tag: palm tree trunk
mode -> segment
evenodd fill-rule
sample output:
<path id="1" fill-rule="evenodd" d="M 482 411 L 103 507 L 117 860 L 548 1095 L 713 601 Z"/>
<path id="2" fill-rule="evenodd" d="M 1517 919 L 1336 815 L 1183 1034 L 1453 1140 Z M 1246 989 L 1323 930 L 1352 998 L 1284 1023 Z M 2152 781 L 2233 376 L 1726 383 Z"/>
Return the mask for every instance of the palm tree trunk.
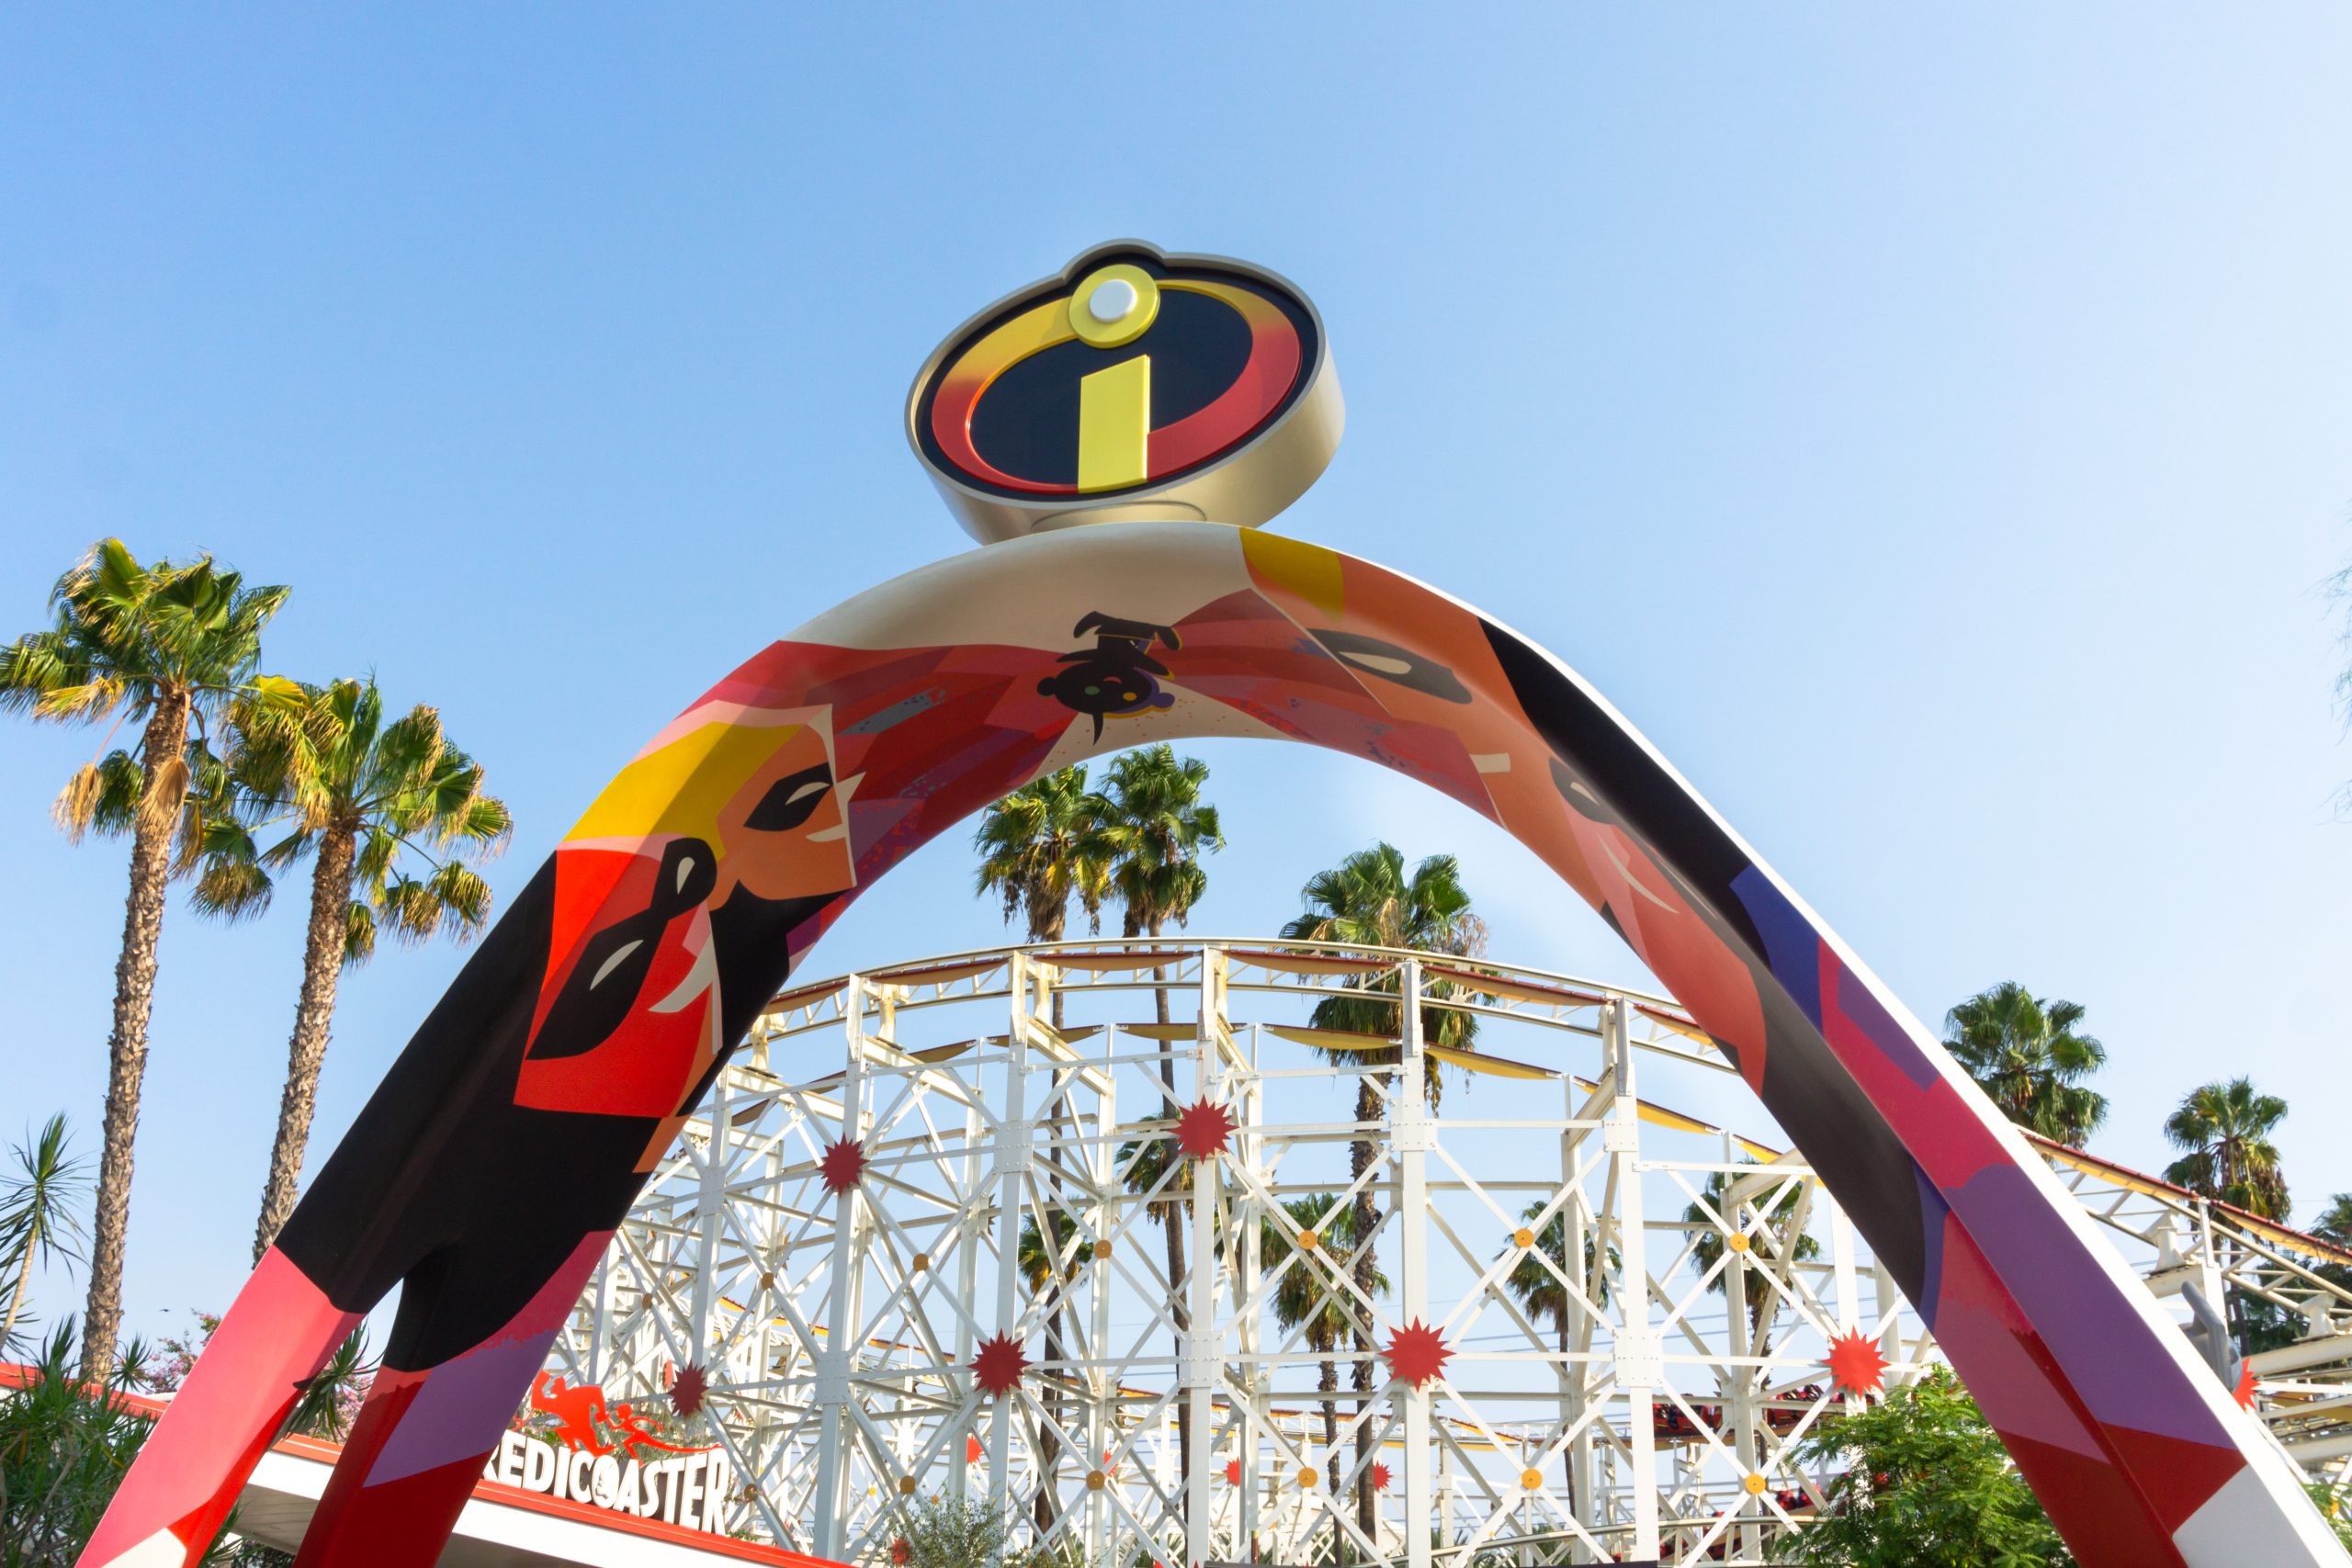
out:
<path id="1" fill-rule="evenodd" d="M 254 1261 L 257 1266 L 295 1207 L 323 1058 L 330 1042 L 331 1025 L 345 953 L 349 901 L 356 863 L 356 829 L 340 824 L 330 827 L 320 840 L 316 854 L 302 976 L 289 1050 L 288 1066 L 254 1245 Z"/>
<path id="2" fill-rule="evenodd" d="M 1337 1440 L 1336 1393 L 1338 1382 L 1335 1361 L 1326 1358 L 1319 1362 L 1318 1390 L 1322 1393 L 1321 1408 L 1325 1438 L 1327 1486 L 1334 1501 L 1335 1517 L 1332 1523 L 1332 1562 L 1335 1565 L 1347 1562 L 1345 1532 L 1336 1512 L 1340 1485 L 1340 1461 Z"/>
<path id="3" fill-rule="evenodd" d="M 135 826 L 122 945 L 117 964 L 101 1161 L 95 1209 L 89 1288 L 84 1320 L 83 1377 L 102 1382 L 110 1372 L 121 1316 L 121 1280 L 126 1247 L 133 1157 L 173 833 L 183 793 L 189 708 L 187 696 L 173 693 L 157 701 L 142 737 L 143 791 Z"/>
<path id="4" fill-rule="evenodd" d="M 1038 1484 L 1033 1502 L 1033 1516 L 1038 1534 L 1038 1551 L 1042 1553 L 1045 1537 L 1053 1528 L 1057 1515 L 1057 1476 L 1060 1444 L 1052 1421 L 1058 1414 L 1060 1400 L 1054 1379 L 1059 1374 L 1048 1371 L 1043 1378 L 1042 1404 L 1046 1414 L 1039 1419 L 1036 1441 Z M 1063 1359 L 1066 1354 L 1062 1336 L 1063 1310 L 1057 1261 L 1053 1266 L 1055 1296 L 1048 1309 L 1045 1330 L 1045 1359 L 1049 1364 Z"/>
<path id="5" fill-rule="evenodd" d="M 1575 1470 L 1575 1442 L 1563 1444 L 1561 1458 L 1564 1479 L 1564 1495 L 1566 1512 L 1573 1518 L 1577 1509 L 1577 1494 Z M 1571 1348 L 1568 1326 L 1569 1301 L 1563 1291 L 1558 1310 L 1555 1314 L 1557 1347 L 1564 1358 Z M 1564 1359 L 1561 1365 L 1561 1374 L 1564 1380 L 1571 1375 L 1570 1365 Z"/>
<path id="6" fill-rule="evenodd" d="M 1171 1316 L 1180 1334 L 1189 1333 L 1190 1323 L 1184 1288 L 1187 1278 L 1182 1211 L 1171 1201 L 1164 1226 Z M 1189 1400 L 1180 1394 L 1178 1404 L 1180 1495 L 1186 1518 L 1189 1522 L 1192 1421 Z M 1163 1089 L 1163 1117 L 1172 1124 L 1180 1114 L 1175 1073 L 1173 1043 L 1162 1040 L 1159 1067 Z M 1168 993 L 1164 986 L 1155 986 L 1156 1021 L 1163 1025 L 1170 1021 Z M 1130 915 L 1125 934 L 1130 939 L 1141 934 L 1142 924 Z M 1160 921 L 1149 921 L 1149 933 L 1156 938 L 1160 932 Z M 1154 966 L 1154 981 L 1165 980 L 1164 967 Z"/>
<path id="7" fill-rule="evenodd" d="M 13 1337 L 14 1326 L 19 1316 L 28 1286 L 29 1276 L 41 1243 L 41 1214 L 37 1212 L 30 1215 L 28 1230 L 24 1237 L 20 1266 L 5 1320 L 0 1320 L 0 1355 L 4 1355 Z"/>
<path id="8" fill-rule="evenodd" d="M 1370 1354 L 1373 1345 L 1368 1306 L 1377 1276 L 1374 1237 L 1379 1217 L 1368 1182 L 1358 1187 L 1353 1201 L 1354 1238 L 1359 1247 L 1351 1274 L 1361 1296 L 1351 1303 L 1351 1339 L 1359 1354 L 1351 1372 L 1351 1386 L 1357 1393 L 1358 1425 L 1355 1439 L 1357 1470 L 1355 1495 L 1358 1527 L 1368 1540 L 1377 1540 L 1370 1465 L 1373 1445 L 1371 1424 L 1363 1414 L 1369 1404 L 1374 1370 Z M 1381 1116 L 1381 1105 L 1369 1075 L 1360 1079 L 1355 1112 L 1358 1123 L 1374 1122 Z M 1374 1145 L 1368 1138 L 1359 1138 L 1351 1145 L 1351 1180 L 1360 1180 L 1374 1162 Z"/>
<path id="9" fill-rule="evenodd" d="M 1032 1511 L 1040 1544 L 1053 1527 L 1057 1514 L 1057 1480 L 1060 1446 L 1053 1423 L 1063 1418 L 1063 1399 L 1057 1372 L 1047 1371 L 1042 1377 L 1041 1404 L 1046 1415 L 1039 1420 L 1035 1441 L 1039 1480 Z M 1048 1258 L 1048 1280 L 1053 1292 L 1045 1325 L 1045 1359 L 1049 1364 L 1066 1359 L 1059 1235 L 1060 1201 L 1064 1189 L 1057 1163 L 1049 1160 L 1047 1213 L 1041 1217 L 1040 1244 Z M 1035 942 L 1058 942 L 1064 933 L 1067 906 L 1041 897 L 1031 905 L 1031 937 Z M 1067 1095 L 1058 1093 L 1048 1106 L 1046 1119 L 1049 1138 L 1059 1134 Z M 1050 1000 L 1050 1023 L 1058 1035 L 1065 1023 L 1063 988 L 1057 978 Z"/>

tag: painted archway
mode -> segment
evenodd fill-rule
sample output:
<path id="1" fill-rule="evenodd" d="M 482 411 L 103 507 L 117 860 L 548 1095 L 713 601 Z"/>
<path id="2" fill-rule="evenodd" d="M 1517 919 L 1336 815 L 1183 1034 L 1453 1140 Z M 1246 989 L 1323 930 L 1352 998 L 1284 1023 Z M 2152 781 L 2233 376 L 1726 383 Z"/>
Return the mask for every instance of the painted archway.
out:
<path id="1" fill-rule="evenodd" d="M 2341 1562 L 2290 1468 L 2098 1239 L 2028 1146 L 1891 996 L 1604 701 L 1549 654 L 1430 587 L 1318 546 L 1213 524 L 1139 523 L 1075 528 L 997 545 L 926 567 L 845 603 L 752 658 L 676 718 L 606 787 L 461 971 L 313 1183 L 145 1449 L 82 1562 L 178 1568 L 209 1540 L 297 1392 L 359 1317 L 398 1284 L 403 1292 L 380 1373 L 305 1541 L 300 1565 L 429 1563 L 638 1187 L 759 1009 L 854 897 L 917 846 L 1044 771 L 1150 739 L 1218 735 L 1303 740 L 1384 763 L 1497 820 L 1592 905 L 1723 1047 L 1899 1279 L 2086 1565 Z"/>

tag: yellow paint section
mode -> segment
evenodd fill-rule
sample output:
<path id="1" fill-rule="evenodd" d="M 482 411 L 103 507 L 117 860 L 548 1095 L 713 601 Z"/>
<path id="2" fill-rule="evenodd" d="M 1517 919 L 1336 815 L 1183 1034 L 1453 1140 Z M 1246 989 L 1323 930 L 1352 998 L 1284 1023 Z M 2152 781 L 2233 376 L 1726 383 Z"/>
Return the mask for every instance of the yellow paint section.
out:
<path id="1" fill-rule="evenodd" d="M 1150 359 L 1147 354 L 1088 375 L 1080 383 L 1078 489 L 1082 492 L 1094 492 L 1143 483 L 1148 474 L 1150 409 Z"/>
<path id="2" fill-rule="evenodd" d="M 1344 597 L 1341 561 L 1338 552 L 1303 540 L 1254 529 L 1244 530 L 1241 538 L 1246 563 L 1256 578 L 1303 599 L 1326 616 L 1337 620 L 1344 612 Z"/>
<path id="3" fill-rule="evenodd" d="M 943 385 L 968 378 L 984 388 L 1017 362 L 1075 337 L 1066 302 L 1057 300 L 1039 305 L 1009 321 L 985 336 L 943 374 Z"/>
<path id="4" fill-rule="evenodd" d="M 700 728 L 630 762 L 604 790 L 571 830 L 568 840 L 628 839 L 671 833 L 700 838 L 723 860 L 727 851 L 718 832 L 718 812 L 780 748 L 806 727 L 798 725 L 763 727 L 716 723 Z"/>
<path id="5" fill-rule="evenodd" d="M 1265 1024 L 1260 1027 L 1283 1040 L 1317 1048 L 1353 1051 L 1374 1051 L 1392 1048 L 1398 1043 L 1393 1038 L 1351 1031 L 1298 1026 Z"/>
<path id="6" fill-rule="evenodd" d="M 1130 1033 L 1162 1042 L 1180 1042 L 1195 1040 L 1198 1036 L 1198 1025 L 1193 1022 L 1155 1023 L 1122 1024 L 1117 1026 L 1121 1032 Z"/>
<path id="7" fill-rule="evenodd" d="M 1474 1074 L 1526 1079 L 1556 1079 L 1560 1074 L 1538 1066 L 1478 1053 L 1426 1043 L 1423 1050 L 1431 1057 Z"/>

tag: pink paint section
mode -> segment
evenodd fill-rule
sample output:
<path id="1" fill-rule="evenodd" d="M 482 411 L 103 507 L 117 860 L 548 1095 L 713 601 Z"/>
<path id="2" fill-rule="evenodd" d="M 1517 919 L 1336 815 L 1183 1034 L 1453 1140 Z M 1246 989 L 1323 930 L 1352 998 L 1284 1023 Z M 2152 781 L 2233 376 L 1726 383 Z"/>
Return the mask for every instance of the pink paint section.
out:
<path id="1" fill-rule="evenodd" d="M 339 1310 L 274 1247 L 266 1252 L 169 1406 L 171 1419 L 158 1423 L 119 1492 L 119 1506 L 109 1508 L 80 1561 L 99 1568 L 167 1528 L 177 1531 L 193 1562 L 220 1526 L 299 1391 L 296 1385 L 314 1375 L 361 1318 Z"/>

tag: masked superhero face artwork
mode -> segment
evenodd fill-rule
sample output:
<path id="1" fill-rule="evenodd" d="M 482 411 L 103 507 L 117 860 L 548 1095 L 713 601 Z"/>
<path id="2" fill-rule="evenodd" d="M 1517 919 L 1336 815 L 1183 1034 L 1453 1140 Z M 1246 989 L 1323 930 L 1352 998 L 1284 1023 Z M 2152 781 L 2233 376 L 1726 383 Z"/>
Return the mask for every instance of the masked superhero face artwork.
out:
<path id="1" fill-rule="evenodd" d="M 852 785 L 835 780 L 829 731 L 820 712 L 703 704 L 669 727 L 604 791 L 558 852 L 550 957 L 516 1088 L 515 1103 L 537 1110 L 673 1118 L 724 1049 L 722 927 L 711 916 L 732 901 L 793 907 L 847 889 L 854 881 L 844 808 Z"/>

